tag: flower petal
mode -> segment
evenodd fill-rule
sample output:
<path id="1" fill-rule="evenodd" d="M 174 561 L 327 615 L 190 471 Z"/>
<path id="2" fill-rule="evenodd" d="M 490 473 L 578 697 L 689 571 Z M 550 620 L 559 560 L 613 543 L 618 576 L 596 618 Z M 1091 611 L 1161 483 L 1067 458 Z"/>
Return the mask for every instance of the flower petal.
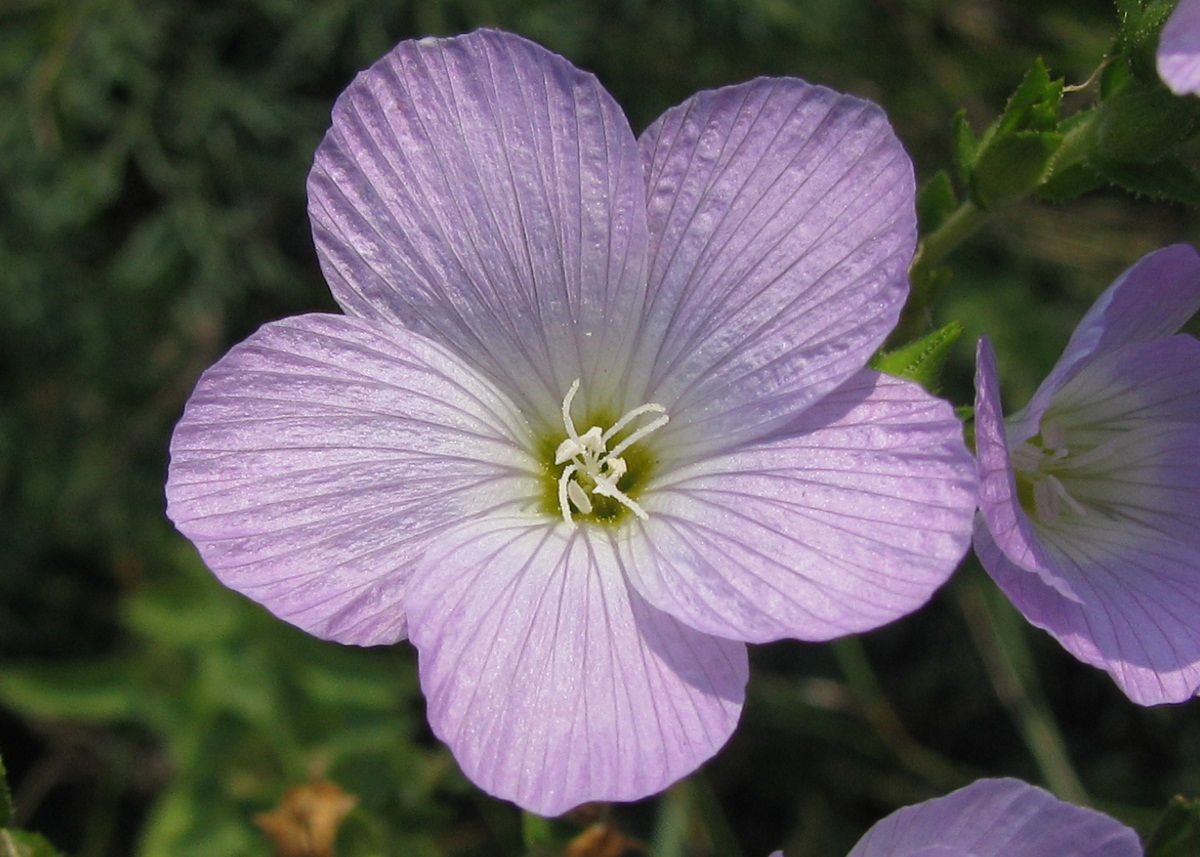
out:
<path id="1" fill-rule="evenodd" d="M 650 607 L 627 585 L 613 547 L 601 530 L 540 523 L 530 518 L 493 518 L 469 523 L 441 540 L 424 561 L 405 599 L 433 731 L 450 746 L 465 773 L 484 790 L 544 815 L 558 814 L 589 800 L 632 800 L 661 790 L 711 757 L 729 737 L 740 713 L 748 667 L 744 645 L 703 635 Z"/>
<path id="2" fill-rule="evenodd" d="M 613 398 L 632 344 L 633 321 L 643 308 L 646 229 L 641 167 L 633 135 L 618 106 L 594 78 L 532 42 L 510 34 L 482 30 L 462 37 L 404 42 L 353 81 L 334 106 L 333 125 L 318 150 L 309 182 L 310 213 L 322 266 L 336 299 L 349 314 L 400 323 L 447 346 L 498 382 L 535 419 L 553 419 L 572 380 L 582 378 L 584 397 Z"/>
<path id="3" fill-rule="evenodd" d="M 1121 346 L 1163 338 L 1173 334 L 1200 309 L 1200 254 L 1189 244 L 1175 244 L 1148 254 L 1124 272 L 1096 301 L 1075 329 L 1062 356 L 1025 408 L 1010 418 L 1010 439 L 1014 444 L 1037 434 L 1037 425 L 1058 389 L 1095 355 Z"/>
<path id="4" fill-rule="evenodd" d="M 755 642 L 788 637 L 818 641 L 877 627 L 919 608 L 953 571 L 967 549 L 976 498 L 975 467 L 963 441 L 961 424 L 948 406 L 911 383 L 865 370 L 802 414 L 788 437 L 723 455 L 685 469 L 648 488 L 640 500 L 650 516 L 620 543 L 632 582 L 653 605 L 708 633 Z"/>
<path id="5" fill-rule="evenodd" d="M 976 527 L 975 547 L 982 559 L 980 531 L 990 533 L 992 545 L 1012 563 L 1030 573 L 1037 575 L 1043 583 L 1069 600 L 1078 599 L 1035 533 L 1033 524 L 1019 502 L 1000 399 L 999 378 L 994 354 L 989 340 L 983 336 L 977 346 L 975 421 L 976 453 L 979 471 L 979 506 L 982 520 Z"/>
<path id="6" fill-rule="evenodd" d="M 1140 528 L 1123 527 L 1117 533 L 1100 521 L 1089 530 L 1076 530 L 1093 541 L 1073 543 L 1070 553 L 1056 552 L 1058 567 L 1080 600 L 1069 601 L 1014 564 L 990 543 L 986 533 L 977 532 L 976 551 L 986 570 L 1028 621 L 1052 634 L 1067 651 L 1085 663 L 1106 670 L 1124 693 L 1136 704 L 1149 705 L 1186 701 L 1200 691 L 1200 635 L 1196 623 L 1200 602 L 1194 591 L 1197 572 L 1194 553 L 1180 551 L 1178 544 L 1156 540 L 1153 533 Z"/>
<path id="7" fill-rule="evenodd" d="M 874 825 L 849 853 L 848 857 L 921 857 L 960 855 L 969 857 L 1142 857 L 1141 845 L 1135 832 L 1107 815 L 1058 800 L 1048 792 L 1014 779 L 983 779 L 948 795 L 898 810 Z"/>
<path id="8" fill-rule="evenodd" d="M 1034 624 L 1050 632 L 1077 658 L 1108 671 L 1132 701 L 1145 705 L 1186 700 L 1200 688 L 1200 599 L 1194 583 L 1200 573 L 1200 343 L 1184 335 L 1116 349 L 1091 361 L 1063 386 L 1044 418 L 1063 424 L 1068 447 L 1081 440 L 1105 452 L 1062 479 L 1065 488 L 1087 514 L 1064 511 L 1054 522 L 1035 524 L 1036 534 L 1056 573 L 1078 597 L 1069 603 L 1034 582 L 985 539 L 977 539 L 977 552 L 988 571 L 1022 613 Z"/>
<path id="9" fill-rule="evenodd" d="M 1076 464 L 1064 481 L 1075 500 L 1113 520 L 1133 520 L 1170 538 L 1192 545 L 1200 564 L 1200 342 L 1189 336 L 1179 335 L 1162 340 L 1115 349 L 1093 360 L 1062 387 L 1043 419 L 1061 425 L 1069 448 L 1093 449 L 1092 461 Z M 1063 516 L 1065 525 L 1079 517 Z"/>
<path id="10" fill-rule="evenodd" d="M 406 636 L 406 622 L 400 599 L 416 560 L 431 540 L 462 519 L 536 495 L 535 464 L 512 440 L 522 431 L 510 403 L 443 349 L 401 329 L 382 330 L 375 323 L 327 315 L 310 315 L 267 324 L 203 374 L 174 433 L 167 486 L 168 516 L 197 547 L 204 561 L 225 584 L 255 599 L 275 614 L 320 637 L 364 645 L 393 642 Z"/>
<path id="11" fill-rule="evenodd" d="M 1200 94 L 1200 0 L 1180 0 L 1163 28 L 1157 54 L 1157 67 L 1160 76 L 1176 95 Z"/>
<path id="12" fill-rule="evenodd" d="M 700 93 L 663 115 L 639 140 L 646 164 L 651 237 L 650 305 L 641 326 L 647 372 L 645 400 L 664 404 L 677 427 L 689 422 L 700 428 L 688 437 L 699 446 L 727 445 L 740 438 L 760 436 L 858 371 L 894 325 L 907 292 L 907 271 L 916 241 L 913 166 L 880 109 L 874 104 L 794 79 L 760 79 L 741 85 Z"/>

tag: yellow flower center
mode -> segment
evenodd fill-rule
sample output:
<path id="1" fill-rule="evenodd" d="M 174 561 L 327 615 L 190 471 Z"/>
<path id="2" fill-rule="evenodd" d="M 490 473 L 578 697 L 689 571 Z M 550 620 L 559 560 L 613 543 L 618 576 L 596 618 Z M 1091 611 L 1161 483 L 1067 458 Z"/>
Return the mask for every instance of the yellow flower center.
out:
<path id="1" fill-rule="evenodd" d="M 571 414 L 572 404 L 581 383 L 576 378 L 565 396 L 562 407 L 562 415 L 566 438 L 559 443 L 554 454 L 554 468 L 563 467 L 557 474 L 556 495 L 558 510 L 569 525 L 575 526 L 577 516 L 603 521 L 613 521 L 627 511 L 645 520 L 648 514 L 628 492 L 644 482 L 650 459 L 635 445 L 670 421 L 662 405 L 649 403 L 631 409 L 605 429 L 595 424 L 582 433 L 578 432 Z"/>

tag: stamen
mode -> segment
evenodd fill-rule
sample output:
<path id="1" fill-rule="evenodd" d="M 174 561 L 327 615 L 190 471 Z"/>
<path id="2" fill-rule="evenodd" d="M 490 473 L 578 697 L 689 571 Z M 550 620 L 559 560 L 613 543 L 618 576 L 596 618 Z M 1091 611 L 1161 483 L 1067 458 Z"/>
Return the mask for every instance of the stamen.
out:
<path id="1" fill-rule="evenodd" d="M 558 485 L 558 493 L 560 509 L 564 519 L 569 524 L 573 524 L 568 501 L 568 485 L 572 484 L 570 480 L 573 475 L 578 469 L 577 465 L 571 464 L 566 467 L 560 477 Z"/>
<path id="2" fill-rule="evenodd" d="M 598 483 L 592 492 L 598 495 L 610 497 L 623 505 L 630 510 L 638 517 L 643 520 L 647 520 L 649 516 L 641 506 L 617 488 L 606 483 Z"/>
<path id="3" fill-rule="evenodd" d="M 652 403 L 647 403 L 631 410 L 619 419 L 614 425 L 604 432 L 602 440 L 606 443 L 635 418 L 643 413 L 652 412 L 665 414 L 665 408 L 660 405 Z"/>
<path id="4" fill-rule="evenodd" d="M 663 415 L 635 432 L 616 446 L 608 455 L 618 455 L 630 447 L 630 446 L 669 422 L 669 418 L 664 412 Z"/>
<path id="5" fill-rule="evenodd" d="M 1087 516 L 1087 510 L 1068 493 L 1060 480 L 1053 476 L 1047 474 L 1034 484 L 1034 502 L 1038 517 L 1051 524 L 1058 518 L 1060 510 L 1060 500 L 1064 502 L 1077 514 L 1081 516 Z"/>
<path id="6" fill-rule="evenodd" d="M 1055 462 L 1056 469 L 1075 469 L 1093 464 L 1108 459 L 1115 450 L 1118 444 L 1119 438 L 1113 438 L 1087 452 L 1072 455 L 1068 458 Z"/>
<path id="7" fill-rule="evenodd" d="M 1104 461 L 1114 453 L 1118 445 L 1118 438 L 1113 438 L 1084 452 L 1072 452 L 1067 445 L 1066 433 L 1057 421 L 1049 421 L 1041 427 L 1040 437 L 1022 444 L 1010 454 L 1014 468 L 1032 483 L 1034 511 L 1039 519 L 1049 523 L 1057 520 L 1064 502 L 1076 515 L 1087 516 L 1087 509 L 1072 496 L 1068 488 L 1071 478 L 1070 473 Z"/>
<path id="8" fill-rule="evenodd" d="M 577 438 L 568 437 L 559 446 L 556 452 L 555 459 L 555 465 L 563 464 L 584 451 L 584 448 Z"/>
<path id="9" fill-rule="evenodd" d="M 568 438 L 578 441 L 578 436 L 570 413 L 570 409 L 574 398 L 580 387 L 580 379 L 575 379 L 571 385 L 564 399 L 562 407 L 562 414 L 565 427 L 568 433 Z"/>
<path id="10" fill-rule="evenodd" d="M 555 466 L 566 464 L 558 480 L 558 497 L 560 510 L 566 523 L 575 527 L 572 508 L 585 515 L 593 511 L 594 505 L 589 494 L 610 498 L 631 511 L 637 517 L 644 520 L 649 517 L 645 510 L 617 485 L 628 471 L 628 464 L 620 455 L 630 447 L 667 423 L 669 419 L 664 407 L 655 403 L 647 403 L 630 410 L 605 431 L 594 425 L 580 436 L 571 416 L 571 406 L 580 386 L 580 380 L 576 379 L 570 386 L 563 402 L 562 417 L 567 436 L 556 449 Z M 606 447 L 615 436 L 644 414 L 659 414 L 656 418 L 634 431 L 611 450 Z"/>

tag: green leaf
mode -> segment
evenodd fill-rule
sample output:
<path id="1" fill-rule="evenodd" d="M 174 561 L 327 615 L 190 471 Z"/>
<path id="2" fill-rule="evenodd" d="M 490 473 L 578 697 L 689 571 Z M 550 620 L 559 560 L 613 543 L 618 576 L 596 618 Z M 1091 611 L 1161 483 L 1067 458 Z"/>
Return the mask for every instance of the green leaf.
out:
<path id="1" fill-rule="evenodd" d="M 1116 0 L 1116 4 L 1119 16 L 1123 24 L 1131 16 L 1140 15 L 1146 5 L 1145 0 Z"/>
<path id="2" fill-rule="evenodd" d="M 1151 163 L 1173 152 L 1200 130 L 1200 105 L 1194 97 L 1180 98 L 1161 88 L 1126 92 L 1099 105 L 1092 127 L 1090 144 L 1093 156 L 1110 161 L 1137 163 Z"/>
<path id="3" fill-rule="evenodd" d="M 1128 55 L 1143 51 L 1148 48 L 1152 50 L 1156 47 L 1164 24 L 1176 5 L 1176 0 L 1117 0 L 1120 23 L 1116 47 L 1118 52 Z"/>
<path id="4" fill-rule="evenodd" d="M 917 209 L 920 234 L 925 235 L 935 230 L 958 208 L 959 204 L 950 176 L 944 171 L 939 171 L 922 187 L 917 198 Z"/>
<path id="5" fill-rule="evenodd" d="M 50 844 L 45 838 L 38 834 L 29 832 L 4 829 L 0 829 L 0 857 L 61 857 L 61 853 Z"/>
<path id="6" fill-rule="evenodd" d="M 959 110 L 955 115 L 953 121 L 953 150 L 952 159 L 961 180 L 966 181 L 974 165 L 978 149 L 978 142 L 967 119 L 965 110 Z"/>
<path id="7" fill-rule="evenodd" d="M 81 661 L 48 665 L 28 663 L 0 668 L 0 701 L 21 712 L 41 717 L 109 722 L 137 718 L 147 710 L 147 695 L 134 674 L 129 662 L 117 660 Z"/>
<path id="8" fill-rule="evenodd" d="M 0 857 L 60 857 L 60 853 L 40 834 L 10 829 L 6 826 L 11 823 L 13 809 L 6 771 L 0 758 Z"/>
<path id="9" fill-rule="evenodd" d="M 1050 131 L 1057 128 L 1061 103 L 1063 84 L 1061 80 L 1052 80 L 1043 61 L 1038 58 L 1009 100 L 1002 114 L 993 126 L 991 136 L 999 138 L 1018 131 Z"/>
<path id="10" fill-rule="evenodd" d="M 1049 178 L 1039 185 L 1036 192 L 1040 198 L 1050 201 L 1060 201 L 1076 197 L 1095 189 L 1105 184 L 1106 180 L 1095 168 L 1086 163 L 1077 163 L 1066 168 L 1052 172 Z"/>
<path id="11" fill-rule="evenodd" d="M 1043 62 L 1039 59 L 1034 63 L 1010 98 L 1002 114 L 983 134 L 963 170 L 965 184 L 969 188 L 972 202 L 985 209 L 1007 200 L 1028 194 L 1045 178 L 1063 139 L 1059 129 L 1063 83 L 1061 79 L 1052 80 Z"/>
<path id="12" fill-rule="evenodd" d="M 1104 66 L 1100 76 L 1100 94 L 1102 102 L 1114 98 L 1129 87 L 1136 85 L 1137 80 L 1129 62 L 1118 59 L 1114 59 Z"/>
<path id="13" fill-rule="evenodd" d="M 0 828 L 7 826 L 11 821 L 13 810 L 11 799 L 11 794 L 7 780 L 7 774 L 1 757 L 0 759 Z"/>
<path id="14" fill-rule="evenodd" d="M 1151 164 L 1134 164 L 1094 160 L 1093 164 L 1097 170 L 1107 181 L 1128 191 L 1158 199 L 1200 207 L 1200 175 L 1178 158 L 1170 157 Z"/>
<path id="15" fill-rule="evenodd" d="M 1175 797 L 1168 805 L 1156 828 L 1146 843 L 1145 857 L 1197 857 L 1200 853 L 1200 800 Z"/>
<path id="16" fill-rule="evenodd" d="M 914 381 L 930 392 L 936 394 L 940 388 L 941 372 L 953 346 L 962 333 L 962 323 L 955 321 L 913 342 L 892 351 L 877 353 L 868 364 L 873 368 L 894 376 Z"/>
<path id="17" fill-rule="evenodd" d="M 1022 196 L 1037 188 L 1048 172 L 1052 161 L 1062 143 L 1063 136 L 1057 132 L 1017 131 L 996 141 L 983 150 L 976 165 L 971 184 L 973 199 L 982 207 L 990 207 L 1006 200 Z"/>

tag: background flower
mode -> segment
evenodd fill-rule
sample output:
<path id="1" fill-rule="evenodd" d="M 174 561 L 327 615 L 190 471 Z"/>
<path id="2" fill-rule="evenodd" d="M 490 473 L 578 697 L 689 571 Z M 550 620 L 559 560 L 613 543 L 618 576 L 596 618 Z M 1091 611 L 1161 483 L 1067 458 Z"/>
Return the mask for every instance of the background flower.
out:
<path id="1" fill-rule="evenodd" d="M 1157 53 L 1157 65 L 1160 76 L 1177 95 L 1200 94 L 1200 0 L 1180 0 L 1163 28 Z"/>
<path id="2" fill-rule="evenodd" d="M 1060 801 L 1044 790 L 1014 779 L 983 779 L 945 796 L 900 809 L 874 825 L 846 857 L 1141 857 L 1142 848 L 1135 832 L 1105 814 Z"/>
<path id="3" fill-rule="evenodd" d="M 987 339 L 980 341 L 977 374 L 976 435 L 981 476 L 981 517 L 976 526 L 975 547 L 983 566 L 1030 621 L 1050 632 L 1077 658 L 1108 671 L 1131 699 L 1142 704 L 1182 701 L 1200 686 L 1200 603 L 1194 584 L 1200 564 L 1200 345 L 1189 335 L 1172 335 L 1200 306 L 1200 259 L 1193 248 L 1178 244 L 1150 254 L 1125 272 L 1098 300 L 1078 326 L 1059 361 L 1026 407 L 1003 422 L 995 361 Z"/>

